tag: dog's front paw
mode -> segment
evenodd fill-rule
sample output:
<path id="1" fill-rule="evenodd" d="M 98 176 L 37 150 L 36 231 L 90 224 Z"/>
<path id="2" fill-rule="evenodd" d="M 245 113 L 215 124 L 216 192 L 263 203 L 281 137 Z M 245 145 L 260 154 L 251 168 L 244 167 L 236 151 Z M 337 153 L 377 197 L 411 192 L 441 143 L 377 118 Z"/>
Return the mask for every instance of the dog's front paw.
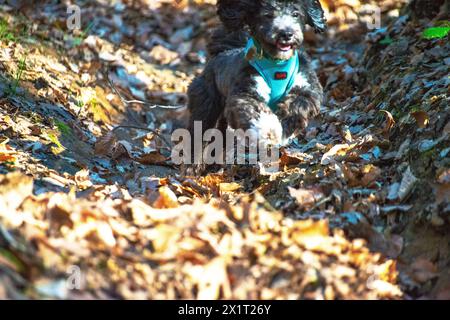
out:
<path id="1" fill-rule="evenodd" d="M 311 118 L 313 118 L 320 114 L 320 110 L 321 104 L 320 100 L 316 100 L 311 102 L 308 111 L 308 116 Z"/>
<path id="2" fill-rule="evenodd" d="M 309 120 L 317 116 L 320 112 L 320 108 L 321 102 L 320 98 L 310 95 L 303 95 L 290 100 L 288 99 L 284 102 L 279 104 L 277 114 L 281 120 L 283 131 L 287 136 L 294 135 L 307 127 L 309 123 Z"/>
<path id="3" fill-rule="evenodd" d="M 289 112 L 288 106 L 281 106 L 279 109 L 279 116 L 281 120 L 282 129 L 286 137 L 291 137 L 296 135 L 303 129 L 307 127 L 309 122 L 309 118 L 308 111 L 304 109 L 296 109 L 295 112 Z"/>
<path id="4" fill-rule="evenodd" d="M 275 145 L 273 146 L 281 145 L 283 140 L 283 128 L 281 123 L 277 116 L 274 113 L 264 112 L 259 114 L 257 118 L 250 120 L 250 128 L 256 135 L 257 141 L 261 142 L 268 145 Z"/>

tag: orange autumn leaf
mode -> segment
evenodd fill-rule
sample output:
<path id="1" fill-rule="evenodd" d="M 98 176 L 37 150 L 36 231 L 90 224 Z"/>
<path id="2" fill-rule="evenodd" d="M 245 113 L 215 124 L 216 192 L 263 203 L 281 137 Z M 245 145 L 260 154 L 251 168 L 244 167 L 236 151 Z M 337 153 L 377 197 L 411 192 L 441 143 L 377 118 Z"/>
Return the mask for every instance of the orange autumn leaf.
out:
<path id="1" fill-rule="evenodd" d="M 17 161 L 17 157 L 16 156 L 17 152 L 10 146 L 4 143 L 1 143 L 0 146 L 0 162 L 15 162 Z"/>

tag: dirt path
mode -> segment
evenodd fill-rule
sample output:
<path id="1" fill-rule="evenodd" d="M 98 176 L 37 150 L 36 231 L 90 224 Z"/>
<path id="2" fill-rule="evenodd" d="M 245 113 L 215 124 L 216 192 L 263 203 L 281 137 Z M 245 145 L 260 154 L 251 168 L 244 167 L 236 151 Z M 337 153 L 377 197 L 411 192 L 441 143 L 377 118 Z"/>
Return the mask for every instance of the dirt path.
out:
<path id="1" fill-rule="evenodd" d="M 3 4 L 0 13 L 0 244 L 0 298 L 101 298 L 152 299 L 164 298 L 309 299 L 450 298 L 449 265 L 449 111 L 449 39 L 424 39 L 422 31 L 444 19 L 412 21 L 390 1 L 382 1 L 382 30 L 368 33 L 365 11 L 375 8 L 371 1 L 328 2 L 330 29 L 325 37 L 307 33 L 307 44 L 328 97 L 321 115 L 283 154 L 278 173 L 238 171 L 199 177 L 183 177 L 167 157 L 171 154 L 160 136 L 170 141 L 170 132 L 184 124 L 186 109 L 167 110 L 123 102 L 117 92 L 107 83 L 109 78 L 125 100 L 140 99 L 163 105 L 184 105 L 186 88 L 196 73 L 203 67 L 206 32 L 217 23 L 213 5 L 204 0 L 193 5 L 153 2 L 148 10 L 99 1 L 83 8 L 83 20 L 96 23 L 78 34 L 66 30 L 66 6 L 42 2 L 42 11 L 22 6 L 20 16 Z M 117 126 L 141 126 L 151 130 L 121 129 L 111 130 Z"/>

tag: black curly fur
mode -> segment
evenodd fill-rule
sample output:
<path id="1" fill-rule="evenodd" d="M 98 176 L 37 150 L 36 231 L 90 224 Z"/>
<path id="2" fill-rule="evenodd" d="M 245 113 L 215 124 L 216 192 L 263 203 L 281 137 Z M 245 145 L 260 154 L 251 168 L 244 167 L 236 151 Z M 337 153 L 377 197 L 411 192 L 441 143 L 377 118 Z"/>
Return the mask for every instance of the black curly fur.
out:
<path id="1" fill-rule="evenodd" d="M 193 81 L 188 90 L 188 106 L 191 113 L 190 124 L 191 134 L 194 121 L 202 121 L 204 131 L 211 128 L 219 128 L 223 131 L 228 127 L 235 129 L 244 129 L 255 128 L 255 124 L 265 116 L 274 114 L 258 90 L 260 74 L 248 63 L 244 55 L 244 47 L 250 35 L 259 41 L 268 55 L 278 58 L 286 56 L 286 52 L 280 52 L 276 44 L 284 28 L 291 27 L 293 35 L 291 40 L 293 48 L 300 51 L 300 70 L 296 84 L 288 95 L 279 102 L 275 120 L 280 122 L 269 125 L 282 127 L 282 137 L 265 136 L 271 128 L 257 127 L 261 139 L 271 139 L 270 143 L 279 144 L 306 126 L 310 118 L 318 114 L 322 103 L 323 91 L 321 86 L 307 56 L 301 48 L 305 25 L 310 25 L 318 32 L 323 32 L 327 26 L 319 0 L 217 0 L 218 13 L 223 25 L 215 31 L 208 45 L 209 60 L 202 74 Z"/>

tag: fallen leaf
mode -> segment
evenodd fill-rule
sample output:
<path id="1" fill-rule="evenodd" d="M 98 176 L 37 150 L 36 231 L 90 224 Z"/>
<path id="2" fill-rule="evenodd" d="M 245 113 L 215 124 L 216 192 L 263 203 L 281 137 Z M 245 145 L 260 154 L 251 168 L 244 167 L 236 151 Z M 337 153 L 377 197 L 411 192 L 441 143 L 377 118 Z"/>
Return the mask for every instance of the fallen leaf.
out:
<path id="1" fill-rule="evenodd" d="M 396 124 L 395 120 L 393 116 L 389 111 L 385 110 L 381 110 L 380 112 L 384 113 L 386 116 L 386 122 L 382 130 L 383 133 L 388 134 L 395 125 Z"/>
<path id="2" fill-rule="evenodd" d="M 179 207 L 179 205 L 177 197 L 173 191 L 167 186 L 163 186 L 158 189 L 158 193 L 159 195 L 157 199 L 153 202 L 152 206 L 156 208 L 175 208 Z"/>
<path id="3" fill-rule="evenodd" d="M 438 276 L 437 270 L 438 271 L 437 267 L 430 261 L 424 258 L 418 258 L 412 263 L 410 267 L 410 271 L 412 278 L 416 281 L 420 283 L 423 283 L 434 278 Z"/>
<path id="4" fill-rule="evenodd" d="M 377 167 L 370 164 L 363 167 L 361 173 L 362 171 L 363 176 L 361 180 L 361 185 L 365 187 L 369 186 L 380 177 L 382 172 L 380 168 Z"/>
<path id="5" fill-rule="evenodd" d="M 435 186 L 435 190 L 436 202 L 438 205 L 442 203 L 449 202 L 450 196 L 450 184 L 439 184 Z"/>
<path id="6" fill-rule="evenodd" d="M 93 184 L 90 180 L 89 175 L 90 171 L 86 169 L 82 169 L 75 174 L 74 179 L 78 187 L 79 188 L 83 190 L 91 187 Z"/>
<path id="7" fill-rule="evenodd" d="M 326 165 L 330 164 L 335 161 L 335 158 L 339 156 L 345 156 L 347 152 L 353 148 L 357 144 L 348 145 L 350 144 L 339 144 L 334 146 L 331 149 L 323 155 L 321 162 L 322 165 Z"/>
<path id="8" fill-rule="evenodd" d="M 22 215 L 16 213 L 16 210 L 26 198 L 32 195 L 33 187 L 33 179 L 19 172 L 13 172 L 6 175 L 0 175 L 0 217 L 2 217 L 4 222 L 16 227 L 21 224 L 23 220 Z"/>
<path id="9" fill-rule="evenodd" d="M 290 187 L 288 187 L 289 192 L 292 198 L 293 197 L 299 205 L 305 208 L 309 208 L 319 201 L 324 198 L 324 194 L 318 188 L 310 189 L 297 189 Z"/>
<path id="10" fill-rule="evenodd" d="M 430 121 L 428 113 L 424 111 L 418 111 L 416 112 L 411 113 L 411 114 L 415 119 L 420 129 L 421 128 L 426 128 L 428 125 Z"/>
<path id="11" fill-rule="evenodd" d="M 230 287 L 226 268 L 226 264 L 225 260 L 221 257 L 215 258 L 205 266 L 203 267 L 198 279 L 198 292 L 197 299 L 202 300 L 209 300 L 218 299 L 222 296 L 220 294 L 223 289 L 224 298 L 222 298 L 226 299 L 230 297 Z"/>
<path id="12" fill-rule="evenodd" d="M 17 157 L 16 156 L 17 152 L 10 146 L 8 145 L 4 142 L 0 143 L 0 162 L 10 162 L 14 163 L 17 161 Z"/>
<path id="13" fill-rule="evenodd" d="M 220 183 L 219 185 L 220 191 L 225 192 L 233 192 L 237 191 L 242 188 L 242 185 L 238 183 Z"/>
<path id="14" fill-rule="evenodd" d="M 444 169 L 439 175 L 437 179 L 437 182 L 441 184 L 450 184 L 450 169 Z"/>
<path id="15" fill-rule="evenodd" d="M 115 145 L 117 141 L 116 142 L 116 137 L 113 131 L 110 131 L 101 137 L 97 138 L 97 140 L 95 144 L 95 154 L 98 155 L 108 155 L 112 153 L 113 148 Z"/>
<path id="16" fill-rule="evenodd" d="M 113 146 L 112 151 L 112 158 L 114 159 L 118 159 L 123 156 L 125 156 L 128 158 L 133 159 L 133 152 L 132 154 L 133 147 L 131 143 L 125 140 L 120 140 L 122 141 L 119 141 Z"/>
<path id="17" fill-rule="evenodd" d="M 166 48 L 160 45 L 156 45 L 158 46 L 154 46 L 150 52 L 150 56 L 154 61 L 164 65 L 164 64 L 168 64 L 172 62 L 176 59 L 178 58 L 178 53 L 177 53 Z"/>
<path id="18" fill-rule="evenodd" d="M 153 151 L 153 152 L 143 154 L 138 158 L 136 160 L 141 163 L 144 164 L 148 165 L 155 164 L 160 164 L 165 162 L 169 159 L 168 158 L 157 151 Z"/>
<path id="19" fill-rule="evenodd" d="M 327 221 L 321 220 L 316 222 L 311 220 L 306 220 L 304 221 L 297 221 L 294 225 L 293 231 L 291 235 L 294 241 L 308 250 L 315 250 L 325 252 L 331 252 L 334 250 L 331 244 L 332 240 L 328 237 L 329 229 Z"/>
<path id="20" fill-rule="evenodd" d="M 110 225 L 105 222 L 98 222 L 95 229 L 98 239 L 100 239 L 106 246 L 110 247 L 114 247 L 116 244 L 116 240 Z"/>
<path id="21" fill-rule="evenodd" d="M 402 201 L 409 195 L 418 180 L 413 174 L 409 166 L 404 173 L 400 185 L 398 192 L 398 198 Z"/>
<path id="22" fill-rule="evenodd" d="M 303 162 L 312 158 L 311 156 L 305 153 L 294 150 L 293 149 L 281 148 L 280 166 L 282 167 L 287 166 L 297 165 Z"/>
<path id="23" fill-rule="evenodd" d="M 160 224 L 151 230 L 147 236 L 149 240 L 152 240 L 153 247 L 157 253 L 164 253 L 166 258 L 173 257 L 179 249 L 177 241 L 181 235 L 181 230 L 176 227 L 164 224 Z"/>

